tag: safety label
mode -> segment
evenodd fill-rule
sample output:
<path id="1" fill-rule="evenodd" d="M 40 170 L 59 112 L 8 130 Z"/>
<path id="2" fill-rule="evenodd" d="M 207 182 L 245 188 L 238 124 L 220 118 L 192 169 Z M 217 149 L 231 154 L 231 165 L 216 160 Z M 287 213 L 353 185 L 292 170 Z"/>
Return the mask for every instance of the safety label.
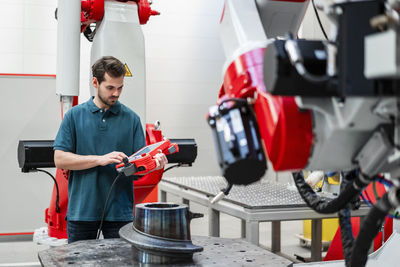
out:
<path id="1" fill-rule="evenodd" d="M 132 77 L 132 73 L 129 68 L 126 62 L 125 65 L 124 64 L 126 70 L 125 77 Z"/>

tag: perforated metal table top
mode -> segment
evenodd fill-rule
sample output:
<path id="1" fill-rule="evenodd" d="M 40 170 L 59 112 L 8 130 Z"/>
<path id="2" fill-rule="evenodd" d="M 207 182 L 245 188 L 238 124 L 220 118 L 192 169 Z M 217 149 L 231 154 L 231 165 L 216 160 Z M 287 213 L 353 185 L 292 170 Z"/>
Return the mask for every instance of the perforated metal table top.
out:
<path id="1" fill-rule="evenodd" d="M 292 207 L 306 207 L 305 203 L 299 194 L 295 186 L 291 186 L 268 181 L 266 182 L 260 182 L 245 186 L 233 186 L 229 194 L 224 198 L 225 200 L 239 205 L 249 209 L 281 208 Z M 162 181 L 174 184 L 184 188 L 193 190 L 210 196 L 214 196 L 219 193 L 221 189 L 226 187 L 227 183 L 223 177 L 217 176 L 200 176 L 196 177 L 163 177 Z"/>
<path id="2" fill-rule="evenodd" d="M 39 252 L 39 258 L 42 266 L 106 266 L 108 267 L 121 266 L 200 266 L 264 266 L 283 267 L 292 266 L 292 262 L 282 257 L 265 250 L 241 239 L 231 239 L 212 237 L 193 236 L 192 240 L 194 244 L 204 247 L 204 251 L 193 254 L 193 262 L 187 263 L 167 265 L 143 264 L 138 262 L 132 250 L 131 244 L 120 239 L 110 239 L 79 241 L 71 244 L 53 248 Z"/>

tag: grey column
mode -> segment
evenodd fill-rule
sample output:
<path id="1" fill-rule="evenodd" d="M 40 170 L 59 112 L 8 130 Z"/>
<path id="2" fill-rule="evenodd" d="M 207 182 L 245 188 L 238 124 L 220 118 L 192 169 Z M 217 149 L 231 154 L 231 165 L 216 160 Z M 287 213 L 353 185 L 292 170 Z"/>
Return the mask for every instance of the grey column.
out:
<path id="1" fill-rule="evenodd" d="M 312 238 L 311 243 L 311 260 L 314 261 L 321 261 L 322 259 L 321 253 L 322 249 L 322 219 L 313 219 L 312 222 L 311 234 Z"/>
<path id="2" fill-rule="evenodd" d="M 167 200 L 167 192 L 165 191 L 160 190 L 160 201 L 162 202 L 166 202 Z"/>
<path id="3" fill-rule="evenodd" d="M 209 236 L 218 237 L 220 236 L 220 212 L 210 207 L 208 208 L 209 220 Z"/>
<path id="4" fill-rule="evenodd" d="M 246 238 L 246 221 L 242 219 L 241 220 L 241 238 Z"/>
<path id="5" fill-rule="evenodd" d="M 182 203 L 188 205 L 186 206 L 190 206 L 189 202 L 190 204 L 190 201 L 188 199 L 182 198 Z"/>
<path id="6" fill-rule="evenodd" d="M 271 252 L 276 253 L 281 251 L 281 221 L 272 221 L 271 224 Z"/>
<path id="7" fill-rule="evenodd" d="M 257 221 L 246 221 L 246 240 L 253 244 L 254 244 L 258 246 L 259 244 L 259 222 Z"/>

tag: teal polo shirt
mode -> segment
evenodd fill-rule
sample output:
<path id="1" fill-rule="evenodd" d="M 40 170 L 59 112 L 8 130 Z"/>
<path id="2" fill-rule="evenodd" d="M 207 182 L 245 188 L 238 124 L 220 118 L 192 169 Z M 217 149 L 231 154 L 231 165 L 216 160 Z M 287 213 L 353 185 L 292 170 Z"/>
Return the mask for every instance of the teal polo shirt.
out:
<path id="1" fill-rule="evenodd" d="M 60 150 L 81 155 L 103 155 L 115 151 L 123 152 L 128 156 L 145 146 L 145 139 L 139 116 L 130 109 L 119 102 L 106 111 L 97 107 L 91 97 L 87 102 L 74 107 L 66 113 L 54 142 L 54 150 Z M 68 182 L 68 189 L 69 199 L 67 217 L 69 221 L 100 221 L 107 195 L 112 183 L 117 175 L 115 164 L 105 166 L 99 166 L 84 170 L 71 171 Z M 107 221 L 133 221 L 133 177 L 122 176 L 113 187 L 105 219 Z"/>

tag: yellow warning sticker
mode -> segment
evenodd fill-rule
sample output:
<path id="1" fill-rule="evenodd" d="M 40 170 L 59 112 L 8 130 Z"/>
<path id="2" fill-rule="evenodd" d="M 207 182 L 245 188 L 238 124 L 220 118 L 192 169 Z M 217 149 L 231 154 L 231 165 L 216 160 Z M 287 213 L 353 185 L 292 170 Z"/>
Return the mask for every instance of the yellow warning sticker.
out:
<path id="1" fill-rule="evenodd" d="M 132 73 L 129 68 L 127 64 L 125 62 L 125 66 L 124 64 L 126 70 L 125 77 L 132 77 L 133 76 Z"/>

